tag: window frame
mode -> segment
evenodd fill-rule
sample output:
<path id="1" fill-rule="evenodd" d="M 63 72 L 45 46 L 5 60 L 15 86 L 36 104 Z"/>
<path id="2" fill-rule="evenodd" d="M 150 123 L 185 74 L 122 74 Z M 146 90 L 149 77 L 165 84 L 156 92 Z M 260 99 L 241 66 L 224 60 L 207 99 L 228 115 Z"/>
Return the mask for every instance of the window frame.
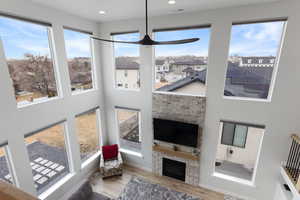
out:
<path id="1" fill-rule="evenodd" d="M 69 171 L 66 175 L 62 177 L 55 182 L 48 188 L 44 191 L 40 193 L 38 192 L 37 188 L 34 188 L 39 197 L 44 197 L 46 194 L 46 196 L 50 193 L 52 193 L 52 190 L 58 186 L 56 185 L 67 179 L 71 176 L 73 176 L 75 172 L 75 169 L 73 164 L 71 147 L 69 139 L 69 133 L 67 127 L 67 121 L 68 120 L 65 119 L 61 120 L 51 124 L 35 130 L 23 135 L 23 140 L 26 147 L 26 155 L 30 158 L 25 139 L 41 132 L 50 128 L 54 127 L 61 124 L 63 131 L 64 142 L 68 165 Z M 34 178 L 32 171 L 31 174 L 32 180 L 34 183 L 33 176 Z M 29 166 L 31 170 L 31 166 Z"/>
<path id="2" fill-rule="evenodd" d="M 244 21 L 240 21 L 233 22 L 231 26 L 231 30 L 230 39 L 228 45 L 228 53 L 226 63 L 226 68 L 224 76 L 223 93 L 222 92 L 223 99 L 228 100 L 249 101 L 260 102 L 269 103 L 271 102 L 275 86 L 276 79 L 280 61 L 281 60 L 282 50 L 283 45 L 285 41 L 285 36 L 287 28 L 288 21 L 288 17 L 280 17 L 282 18 L 271 19 L 267 19 Z M 248 97 L 232 96 L 225 96 L 225 92 L 228 67 L 228 61 L 230 57 L 230 48 L 232 37 L 232 27 L 236 25 L 256 24 L 263 23 L 267 23 L 269 22 L 282 22 L 284 23 L 279 41 L 277 52 L 275 58 L 273 58 L 273 69 L 271 78 L 269 86 L 268 94 L 267 98 L 263 99 L 263 98 Z M 251 63 L 246 63 L 249 64 L 253 64 Z"/>
<path id="3" fill-rule="evenodd" d="M 4 13 L 0 13 L 0 17 L 4 17 L 13 20 L 20 21 L 20 22 L 32 24 L 44 27 L 46 29 L 47 35 L 48 47 L 50 55 L 49 55 L 51 59 L 52 63 L 53 75 L 55 80 L 57 96 L 53 97 L 43 100 L 41 100 L 22 105 L 18 105 L 18 103 L 16 99 L 16 95 L 14 93 L 14 98 L 16 102 L 16 105 L 17 109 L 21 109 L 26 107 L 31 106 L 38 104 L 45 103 L 50 101 L 59 99 L 63 98 L 61 79 L 58 67 L 58 63 L 56 55 L 56 51 L 54 47 L 55 46 L 54 41 L 53 28 L 52 23 L 37 20 L 29 18 L 16 15 L 12 15 Z M 5 52 L 6 52 L 5 48 L 3 45 L 3 50 L 5 62 L 8 69 L 8 60 Z M 13 83 L 10 73 L 9 74 L 9 78 L 12 82 Z M 0 43 L 4 40 L 0 38 Z M 14 86 L 12 86 L 13 88 L 14 90 Z"/>
<path id="4" fill-rule="evenodd" d="M 95 112 L 96 116 L 96 134 L 98 139 L 97 140 L 97 144 L 98 150 L 94 153 L 88 157 L 84 160 L 80 159 L 81 163 L 81 167 L 83 168 L 88 165 L 87 164 L 96 159 L 94 157 L 100 153 L 101 151 L 101 147 L 103 143 L 102 144 L 101 134 L 103 130 L 102 131 L 101 121 L 101 117 L 100 113 L 101 111 L 99 106 L 98 106 L 94 108 L 93 108 L 75 115 L 74 120 L 75 118 L 75 126 L 76 140 L 80 151 L 80 145 L 78 139 L 78 131 L 76 128 L 76 118 L 81 116 Z M 80 155 L 81 157 L 81 153 L 79 150 Z"/>
<path id="5" fill-rule="evenodd" d="M 119 146 L 120 151 L 126 154 L 133 155 L 139 157 L 143 157 L 142 151 L 143 139 L 141 129 L 142 122 L 141 117 L 141 110 L 136 108 L 131 108 L 119 106 L 114 106 L 115 119 L 117 130 L 117 143 Z M 141 147 L 140 151 L 135 151 L 130 149 L 124 148 L 121 147 L 120 130 L 120 124 L 118 118 L 118 110 L 126 110 L 138 112 L 138 117 L 139 135 L 139 140 Z"/>
<path id="6" fill-rule="evenodd" d="M 94 35 L 92 31 L 88 31 L 80 29 L 69 27 L 71 26 L 63 26 L 63 30 L 64 46 L 65 53 L 66 57 L 67 67 L 69 78 L 69 83 L 71 91 L 71 95 L 74 96 L 74 95 L 78 95 L 89 92 L 93 91 L 98 90 L 98 86 L 97 81 L 98 83 L 96 72 L 96 67 L 95 62 L 96 64 L 95 54 L 95 50 L 94 52 L 95 47 L 94 42 L 91 37 Z M 72 84 L 71 80 L 70 75 L 68 60 L 68 55 L 66 46 L 66 38 L 64 32 L 65 30 L 70 31 L 76 32 L 82 34 L 84 34 L 89 36 L 89 46 L 91 71 L 92 87 L 92 88 L 81 91 L 72 91 Z"/>
<path id="7" fill-rule="evenodd" d="M 15 171 L 14 170 L 13 163 L 11 159 L 11 155 L 10 154 L 8 141 L 3 141 L 5 142 L 0 143 L 0 150 L 2 147 L 3 151 L 3 155 L 5 158 L 7 167 L 10 175 L 12 179 L 11 184 L 17 187 L 18 187 L 18 184 Z M 7 181 L 4 182 L 8 183 Z"/>
<path id="8" fill-rule="evenodd" d="M 141 89 L 141 82 L 140 78 L 141 68 L 141 63 L 138 70 L 137 84 L 139 87 L 135 89 L 132 88 L 118 87 L 119 84 L 117 78 L 116 60 L 115 51 L 115 44 L 113 43 L 111 44 L 112 48 L 112 53 L 113 79 L 113 88 L 117 90 L 130 91 L 135 91 L 139 92 Z M 119 35 L 133 34 L 137 33 L 139 36 L 139 38 L 141 38 L 141 34 L 140 30 L 135 30 L 131 31 L 115 32 L 111 32 L 110 35 L 110 39 L 113 40 L 114 40 L 114 36 Z M 138 56 L 139 62 L 141 59 L 141 48 L 139 44 L 138 49 Z M 123 82 L 122 85 L 125 85 Z M 138 83 L 139 81 L 139 85 Z"/>
<path id="9" fill-rule="evenodd" d="M 261 155 L 262 148 L 265 134 L 266 134 L 266 126 L 258 123 L 253 124 L 253 123 L 240 122 L 236 121 L 226 120 L 221 119 L 220 121 L 219 119 L 218 136 L 218 141 L 215 148 L 216 148 L 215 154 L 214 161 L 212 164 L 213 173 L 210 175 L 213 177 L 218 178 L 245 185 L 252 187 L 256 187 L 255 183 L 257 174 L 257 170 L 258 168 Z M 220 140 L 222 136 L 221 129 L 222 128 L 223 130 L 223 126 L 220 126 L 221 123 L 227 123 L 225 122 L 234 123 L 238 125 L 244 125 L 250 127 L 262 129 L 263 131 L 258 147 L 257 156 L 255 160 L 255 164 L 251 180 L 248 180 L 223 173 L 217 172 L 215 163 L 217 162 L 218 146 L 221 142 Z"/>

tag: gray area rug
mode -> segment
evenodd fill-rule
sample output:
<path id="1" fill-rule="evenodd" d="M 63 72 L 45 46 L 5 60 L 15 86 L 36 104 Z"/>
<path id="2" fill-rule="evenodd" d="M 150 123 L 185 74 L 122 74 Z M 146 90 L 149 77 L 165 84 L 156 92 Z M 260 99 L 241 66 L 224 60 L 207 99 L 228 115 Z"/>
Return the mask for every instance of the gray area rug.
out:
<path id="1" fill-rule="evenodd" d="M 161 186 L 158 184 L 154 184 L 137 177 L 133 177 L 130 181 L 126 186 L 122 193 L 117 199 L 118 200 L 201 200 L 200 198 L 196 198 L 188 195 L 184 193 L 175 191 L 165 187 Z"/>

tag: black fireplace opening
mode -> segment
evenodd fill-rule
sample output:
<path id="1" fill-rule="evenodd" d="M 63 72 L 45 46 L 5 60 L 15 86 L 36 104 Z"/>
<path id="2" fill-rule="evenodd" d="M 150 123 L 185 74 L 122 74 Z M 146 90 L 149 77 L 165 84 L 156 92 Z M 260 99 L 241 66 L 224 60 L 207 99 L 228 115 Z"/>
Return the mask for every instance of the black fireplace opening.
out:
<path id="1" fill-rule="evenodd" d="M 162 175 L 170 177 L 183 181 L 185 181 L 186 167 L 186 163 L 169 159 L 165 158 L 163 158 L 163 168 Z"/>

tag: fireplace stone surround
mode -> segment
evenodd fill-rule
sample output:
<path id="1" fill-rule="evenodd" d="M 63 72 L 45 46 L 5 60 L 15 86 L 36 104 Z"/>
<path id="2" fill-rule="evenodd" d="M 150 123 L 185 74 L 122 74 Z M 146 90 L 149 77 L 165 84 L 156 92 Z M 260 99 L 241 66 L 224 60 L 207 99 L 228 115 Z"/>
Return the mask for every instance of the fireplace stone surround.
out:
<path id="1" fill-rule="evenodd" d="M 199 127 L 198 140 L 198 144 L 196 148 L 173 144 L 160 141 L 154 141 L 154 145 L 158 145 L 171 148 L 175 146 L 179 151 L 186 152 L 192 154 L 196 151 L 196 152 L 200 152 L 201 144 L 202 132 L 202 128 L 204 124 L 206 101 L 206 97 L 193 96 L 170 94 L 154 93 L 152 99 L 152 114 L 153 118 L 157 118 L 178 121 L 189 123 L 197 124 Z M 167 152 L 153 151 L 152 156 L 152 170 L 154 173 L 163 176 L 163 158 L 165 158 L 185 163 L 186 165 L 185 183 L 193 185 L 199 185 L 200 177 L 200 153 L 198 156 L 199 159 L 195 160 L 168 154 Z"/>

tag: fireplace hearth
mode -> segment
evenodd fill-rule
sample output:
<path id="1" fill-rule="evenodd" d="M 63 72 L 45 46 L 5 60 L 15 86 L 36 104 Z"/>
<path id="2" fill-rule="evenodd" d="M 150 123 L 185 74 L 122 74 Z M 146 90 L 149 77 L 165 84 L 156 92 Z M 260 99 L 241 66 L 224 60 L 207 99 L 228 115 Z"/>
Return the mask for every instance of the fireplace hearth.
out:
<path id="1" fill-rule="evenodd" d="M 169 159 L 167 158 L 163 158 L 163 168 L 162 175 L 174 178 L 185 182 L 186 170 L 186 163 L 174 160 Z"/>

